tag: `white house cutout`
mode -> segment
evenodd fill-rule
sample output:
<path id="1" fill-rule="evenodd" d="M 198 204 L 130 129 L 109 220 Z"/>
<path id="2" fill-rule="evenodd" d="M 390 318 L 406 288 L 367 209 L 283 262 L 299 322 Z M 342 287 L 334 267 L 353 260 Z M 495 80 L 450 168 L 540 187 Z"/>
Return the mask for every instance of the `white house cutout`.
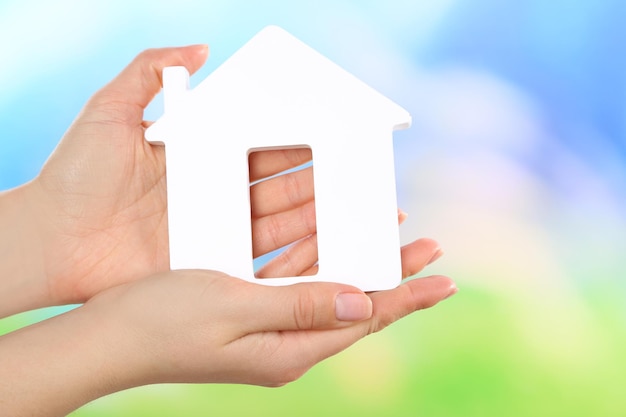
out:
<path id="1" fill-rule="evenodd" d="M 189 75 L 185 67 L 169 67 L 163 71 L 164 113 L 145 133 L 149 141 L 165 143 L 166 148 L 168 211 L 171 268 L 176 269 L 197 268 L 219 270 L 240 278 L 267 285 L 280 285 L 311 281 L 329 281 L 350 284 L 367 291 L 393 288 L 401 282 L 401 266 L 393 151 L 392 131 L 409 127 L 411 118 L 408 112 L 282 29 L 271 25 L 262 30 L 196 87 L 189 90 Z M 248 164 L 248 154 L 254 150 L 310 146 L 314 156 L 315 203 L 317 223 L 319 271 L 315 276 L 259 279 L 254 276 L 252 257 Z"/>

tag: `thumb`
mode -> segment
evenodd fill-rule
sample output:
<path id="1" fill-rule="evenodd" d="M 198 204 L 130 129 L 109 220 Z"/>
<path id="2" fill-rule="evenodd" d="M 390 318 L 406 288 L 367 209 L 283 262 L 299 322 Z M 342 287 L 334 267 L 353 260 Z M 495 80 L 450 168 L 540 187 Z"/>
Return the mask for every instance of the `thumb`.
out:
<path id="1" fill-rule="evenodd" d="M 162 69 L 169 66 L 185 66 L 191 75 L 204 64 L 208 56 L 208 45 L 194 45 L 184 47 L 149 49 L 142 52 L 113 80 L 93 96 L 88 106 L 105 106 L 110 107 L 111 104 L 123 114 L 131 115 L 136 119 L 132 122 L 141 123 L 143 116 L 143 110 L 160 90 L 162 85 Z M 121 104 L 125 109 L 118 109 Z"/>
<path id="2" fill-rule="evenodd" d="M 372 301 L 366 294 L 354 287 L 333 283 L 314 282 L 275 287 L 251 284 L 257 287 L 252 296 L 253 300 L 248 302 L 241 313 L 246 316 L 243 320 L 247 332 L 291 330 L 328 329 L 339 328 L 348 326 L 355 322 L 369 319 L 372 314 Z"/>

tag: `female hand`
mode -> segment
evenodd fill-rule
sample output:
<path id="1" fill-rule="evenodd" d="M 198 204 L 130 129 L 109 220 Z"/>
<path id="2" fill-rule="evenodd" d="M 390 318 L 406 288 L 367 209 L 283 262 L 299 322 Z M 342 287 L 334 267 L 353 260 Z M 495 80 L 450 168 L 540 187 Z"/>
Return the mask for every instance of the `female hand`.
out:
<path id="1" fill-rule="evenodd" d="M 101 292 L 81 307 L 59 316 L 0 337 L 0 403 L 9 415 L 53 416 L 66 414 L 89 401 L 113 392 L 141 385 L 167 382 L 242 383 L 277 387 L 298 378 L 316 363 L 339 352 L 364 337 L 417 310 L 430 307 L 457 291 L 450 278 L 435 276 L 407 281 L 395 289 L 367 295 L 353 287 L 334 283 L 304 283 L 279 287 L 265 286 L 244 281 L 214 271 L 171 271 L 157 274 Z M 438 253 L 436 248 L 426 241 L 413 246 L 415 253 L 403 262 L 403 275 L 417 271 Z"/>
<path id="2" fill-rule="evenodd" d="M 116 78 L 92 97 L 67 132 L 37 177 L 31 183 L 0 197 L 0 214 L 4 214 L 1 203 L 10 199 L 14 208 L 0 219 L 15 226 L 0 239 L 0 256 L 4 245 L 12 251 L 0 267 L 0 275 L 11 276 L 12 286 L 0 284 L 0 316 L 30 308 L 83 302 L 104 289 L 169 269 L 165 167 L 165 148 L 145 142 L 144 131 L 149 122 L 143 120 L 143 110 L 160 90 L 162 69 L 167 66 L 185 65 L 192 74 L 204 63 L 209 53 L 205 45 L 180 48 L 153 49 L 143 52 Z M 294 173 L 282 181 L 269 181 L 252 189 L 253 200 L 259 200 L 257 189 L 274 196 L 269 204 L 255 206 L 253 248 L 256 255 L 277 249 L 279 243 L 294 241 L 315 232 L 313 194 L 301 191 L 307 187 L 310 176 Z M 255 181 L 301 164 L 311 159 L 310 151 L 302 149 L 256 153 L 250 160 L 250 179 Z M 25 287 L 38 296 L 22 291 L 24 298 L 39 301 L 23 306 L 10 302 L 10 293 Z M 300 196 L 291 200 L 284 198 L 294 195 Z M 292 276 L 300 273 L 292 269 Z"/>

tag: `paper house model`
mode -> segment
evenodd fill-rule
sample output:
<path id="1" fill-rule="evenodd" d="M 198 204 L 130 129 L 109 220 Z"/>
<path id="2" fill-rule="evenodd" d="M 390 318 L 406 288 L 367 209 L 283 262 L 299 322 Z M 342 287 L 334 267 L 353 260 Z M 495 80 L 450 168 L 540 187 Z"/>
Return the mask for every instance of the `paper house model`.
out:
<path id="1" fill-rule="evenodd" d="M 280 285 L 311 281 L 327 281 L 347 283 L 367 291 L 393 288 L 401 282 L 401 267 L 393 152 L 392 131 L 409 127 L 411 118 L 405 110 L 282 29 L 272 26 L 262 30 L 196 87 L 189 90 L 189 75 L 184 67 L 168 67 L 163 72 L 164 114 L 145 133 L 149 141 L 165 143 L 166 152 L 170 250 L 171 269 L 197 268 L 219 270 L 236 277 L 263 284 Z M 252 238 L 249 193 L 248 155 L 255 151 L 303 146 L 311 147 L 314 164 L 314 185 L 317 226 L 319 271 L 315 276 L 255 279 L 252 258 Z"/>

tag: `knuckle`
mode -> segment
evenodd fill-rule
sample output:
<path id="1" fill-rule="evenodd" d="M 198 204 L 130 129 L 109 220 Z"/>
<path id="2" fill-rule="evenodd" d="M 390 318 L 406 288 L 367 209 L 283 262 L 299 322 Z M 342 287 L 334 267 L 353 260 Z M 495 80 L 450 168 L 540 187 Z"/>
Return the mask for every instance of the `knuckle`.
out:
<path id="1" fill-rule="evenodd" d="M 302 330 L 310 329 L 314 328 L 316 309 L 314 300 L 310 292 L 302 292 L 298 297 L 294 305 L 293 311 L 294 321 L 296 328 Z"/>
<path id="2" fill-rule="evenodd" d="M 384 329 L 390 325 L 398 319 L 398 318 L 390 315 L 386 315 L 375 320 L 371 323 L 368 334 L 371 334 L 376 333 Z"/>
<path id="3" fill-rule="evenodd" d="M 136 58 L 137 60 L 144 61 L 150 61 L 154 59 L 157 50 L 154 48 L 147 48 L 149 49 L 145 49 L 138 54 Z"/>
<path id="4" fill-rule="evenodd" d="M 379 332 L 387 327 L 404 316 L 405 314 L 397 312 L 388 311 L 384 313 L 380 313 L 373 317 L 369 323 L 367 331 L 367 335 Z"/>
<path id="5" fill-rule="evenodd" d="M 155 75 L 162 83 L 162 76 L 161 72 L 163 67 L 165 66 L 165 62 L 163 62 L 163 55 L 158 49 L 154 48 L 150 48 L 144 50 L 137 55 L 135 62 L 139 67 L 143 75 L 144 79 L 148 79 Z"/>
<path id="6" fill-rule="evenodd" d="M 280 257 L 281 267 L 281 272 L 289 274 L 287 271 L 291 271 L 295 270 L 294 263 L 293 255 L 292 255 L 291 251 L 287 250 L 286 251 L 282 253 Z"/>
<path id="7" fill-rule="evenodd" d="M 385 327 L 381 322 L 379 318 L 372 318 L 372 319 L 369 323 L 366 335 L 370 335 L 375 333 L 381 330 Z"/>
<path id="8" fill-rule="evenodd" d="M 317 229 L 316 228 L 316 214 L 315 201 L 313 200 L 306 204 L 303 208 L 305 208 L 301 211 L 302 217 L 301 223 L 304 224 L 307 233 L 315 233 Z"/>
<path id="9" fill-rule="evenodd" d="M 307 161 L 311 160 L 312 157 L 310 148 L 303 148 L 299 149 L 290 149 L 282 150 L 283 157 L 287 160 L 290 166 L 294 167 L 302 164 Z"/>
<path id="10" fill-rule="evenodd" d="M 254 243 L 253 248 L 255 256 L 261 255 L 283 246 L 281 239 L 282 224 L 277 214 L 271 214 L 255 221 L 252 225 L 252 238 Z"/>
<path id="11" fill-rule="evenodd" d="M 283 188 L 286 195 L 290 204 L 294 206 L 298 205 L 301 199 L 301 189 L 300 184 L 297 177 L 299 173 L 290 173 L 282 176 L 283 182 Z"/>
<path id="12" fill-rule="evenodd" d="M 282 226 L 279 220 L 277 215 L 269 215 L 268 218 L 268 226 L 267 233 L 268 245 L 277 248 L 282 246 L 281 238 L 281 234 Z"/>

